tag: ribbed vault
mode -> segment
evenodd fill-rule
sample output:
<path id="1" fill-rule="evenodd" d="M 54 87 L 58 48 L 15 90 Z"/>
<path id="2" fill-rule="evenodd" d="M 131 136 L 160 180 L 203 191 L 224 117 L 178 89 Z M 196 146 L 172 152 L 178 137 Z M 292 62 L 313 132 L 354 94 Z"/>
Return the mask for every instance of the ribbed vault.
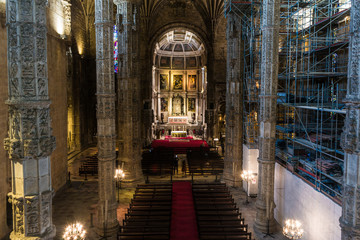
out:
<path id="1" fill-rule="evenodd" d="M 211 22 L 213 26 L 214 25 L 222 14 L 223 14 L 224 8 L 224 0 L 193 0 L 195 1 L 186 0 L 193 3 L 201 15 L 204 21 L 207 22 Z M 166 2 L 167 3 L 173 4 L 177 2 L 179 0 L 143 0 L 143 3 L 140 10 L 141 16 L 145 19 L 150 19 L 155 15 L 156 15 L 161 7 L 162 4 Z"/>

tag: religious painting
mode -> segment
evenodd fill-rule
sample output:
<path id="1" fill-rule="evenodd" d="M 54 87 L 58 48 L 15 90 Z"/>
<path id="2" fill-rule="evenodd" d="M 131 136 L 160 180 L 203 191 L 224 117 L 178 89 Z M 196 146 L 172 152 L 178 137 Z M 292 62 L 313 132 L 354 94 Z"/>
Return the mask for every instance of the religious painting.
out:
<path id="1" fill-rule="evenodd" d="M 173 68 L 180 69 L 184 69 L 184 58 L 182 57 L 174 57 L 173 59 L 172 66 Z"/>
<path id="2" fill-rule="evenodd" d="M 166 74 L 160 74 L 160 90 L 168 90 L 168 75 Z"/>
<path id="3" fill-rule="evenodd" d="M 160 67 L 169 68 L 170 68 L 170 57 L 161 57 L 160 60 Z"/>
<path id="4" fill-rule="evenodd" d="M 188 75 L 188 90 L 196 90 L 196 83 L 197 75 Z"/>
<path id="5" fill-rule="evenodd" d="M 196 61 L 196 57 L 187 57 L 186 60 L 186 64 L 188 68 L 196 68 L 197 66 Z"/>
<path id="6" fill-rule="evenodd" d="M 161 98 L 161 111 L 163 112 L 167 112 L 168 110 L 168 99 L 166 98 Z"/>
<path id="7" fill-rule="evenodd" d="M 173 75 L 173 90 L 182 90 L 183 88 L 183 75 Z"/>
<path id="8" fill-rule="evenodd" d="M 191 112 L 195 112 L 195 107 L 196 99 L 194 98 L 188 98 L 188 111 Z"/>
<path id="9" fill-rule="evenodd" d="M 179 96 L 174 96 L 172 99 L 172 115 L 175 116 L 180 116 L 184 115 L 184 99 L 183 97 L 178 95 Z"/>

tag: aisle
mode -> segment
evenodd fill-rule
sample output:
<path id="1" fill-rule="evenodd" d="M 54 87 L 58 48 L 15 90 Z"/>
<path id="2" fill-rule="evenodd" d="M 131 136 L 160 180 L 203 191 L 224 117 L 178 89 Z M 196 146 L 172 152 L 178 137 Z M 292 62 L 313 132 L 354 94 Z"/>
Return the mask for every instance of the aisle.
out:
<path id="1" fill-rule="evenodd" d="M 190 182 L 174 182 L 172 188 L 172 215 L 171 219 L 170 240 L 198 240 L 198 231 L 193 198 L 192 191 L 192 186 Z"/>

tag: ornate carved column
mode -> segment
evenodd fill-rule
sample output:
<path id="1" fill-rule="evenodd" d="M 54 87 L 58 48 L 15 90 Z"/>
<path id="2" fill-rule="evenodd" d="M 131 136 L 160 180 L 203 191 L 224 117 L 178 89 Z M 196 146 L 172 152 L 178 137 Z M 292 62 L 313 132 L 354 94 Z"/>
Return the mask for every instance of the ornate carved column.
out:
<path id="1" fill-rule="evenodd" d="M 279 40 L 280 6 L 280 0 L 263 0 L 262 30 L 261 83 L 260 96 L 260 108 L 259 119 L 260 123 L 259 144 L 259 156 L 258 160 L 259 164 L 258 179 L 259 192 L 256 204 L 257 212 L 254 227 L 262 232 L 266 232 L 268 228 L 272 233 L 275 229 L 274 208 L 275 208 L 274 199 L 274 180 L 275 158 L 275 144 L 276 118 L 278 74 L 278 64 L 279 60 L 278 56 Z"/>
<path id="2" fill-rule="evenodd" d="M 223 181 L 232 186 L 240 186 L 241 180 L 242 161 L 243 139 L 243 108 L 242 83 L 240 74 L 241 58 L 240 52 L 241 50 L 241 30 L 240 19 L 238 19 L 234 13 L 229 13 L 227 20 L 227 66 L 226 99 L 226 143 L 224 165 Z"/>
<path id="3" fill-rule="evenodd" d="M 9 129 L 8 136 L 5 140 L 5 147 L 8 152 L 11 161 L 12 175 L 12 191 L 9 195 L 12 202 L 13 212 L 13 230 L 10 239 L 52 239 L 55 235 L 55 227 L 52 223 L 52 201 L 53 191 L 51 181 L 51 165 L 50 156 L 55 147 L 55 139 L 52 135 L 50 112 L 50 102 L 48 92 L 47 57 L 46 1 L 34 0 L 7 0 L 7 15 L 8 59 L 9 97 L 7 102 L 9 113 Z"/>
<path id="4" fill-rule="evenodd" d="M 141 132 L 140 123 L 142 106 L 140 94 L 140 89 L 139 59 L 138 26 L 137 5 L 135 0 L 113 0 L 117 7 L 117 15 L 118 35 L 119 53 L 118 57 L 119 61 L 118 82 L 118 108 L 119 160 L 126 173 L 125 179 L 124 183 L 128 185 L 135 184 L 143 180 L 141 165 Z"/>
<path id="5" fill-rule="evenodd" d="M 100 235 L 104 236 L 108 239 L 116 239 L 116 235 L 118 223 L 116 211 L 117 205 L 115 193 L 115 185 L 114 176 L 115 172 L 116 150 L 115 103 L 115 85 L 113 61 L 113 4 L 112 0 L 95 0 L 95 19 L 96 41 L 96 57 L 97 79 L 97 126 L 99 173 L 99 200 L 97 216 L 97 226 Z"/>
<path id="6" fill-rule="evenodd" d="M 360 61 L 360 1 L 351 1 L 350 40 L 348 70 L 347 93 L 344 101 L 346 104 L 346 116 L 344 129 L 341 139 L 342 148 L 344 149 L 345 153 L 344 175 L 343 188 L 342 215 L 340 219 L 340 225 L 342 229 L 342 240 L 347 240 L 360 239 L 360 183 L 360 119 L 360 77 L 359 73 Z"/>

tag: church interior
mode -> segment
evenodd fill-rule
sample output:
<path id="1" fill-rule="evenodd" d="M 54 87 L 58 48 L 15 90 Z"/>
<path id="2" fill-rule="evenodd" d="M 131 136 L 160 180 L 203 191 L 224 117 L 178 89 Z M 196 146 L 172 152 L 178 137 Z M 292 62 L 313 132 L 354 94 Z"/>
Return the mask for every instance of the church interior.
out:
<path id="1" fill-rule="evenodd" d="M 360 1 L 349 0 L 114 0 L 0 0 L 0 239 L 25 240 L 51 239 L 208 240 L 236 239 L 241 240 L 276 239 L 330 240 L 360 240 L 360 50 Z"/>

